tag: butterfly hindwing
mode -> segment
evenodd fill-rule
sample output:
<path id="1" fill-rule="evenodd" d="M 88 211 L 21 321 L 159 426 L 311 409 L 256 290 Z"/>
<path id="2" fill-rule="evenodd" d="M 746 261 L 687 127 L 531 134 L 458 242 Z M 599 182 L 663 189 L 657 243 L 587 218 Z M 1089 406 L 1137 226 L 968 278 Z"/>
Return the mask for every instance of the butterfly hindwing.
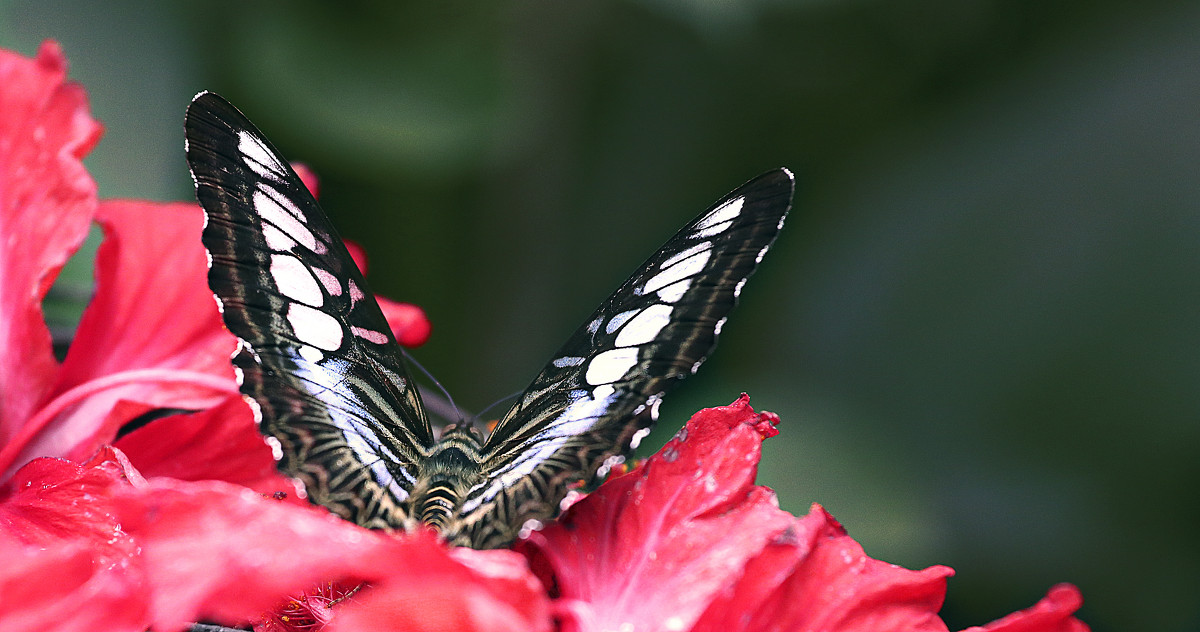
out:
<path id="1" fill-rule="evenodd" d="M 310 499 L 361 525 L 373 527 L 397 527 L 408 523 L 407 498 L 418 475 L 415 468 L 433 443 L 431 429 L 388 324 L 340 238 L 294 171 L 251 122 L 220 96 L 205 92 L 194 98 L 186 117 L 187 157 L 207 219 L 202 239 L 210 258 L 209 283 L 218 299 L 227 328 L 241 341 L 234 359 L 243 393 L 252 400 L 263 433 L 275 442 L 281 470 L 303 482 Z"/>
<path id="2" fill-rule="evenodd" d="M 794 186 L 791 173 L 781 168 L 746 183 L 683 228 L 593 313 L 586 323 L 574 333 L 493 430 L 482 449 L 484 479 L 463 499 L 457 531 L 448 536 L 484 549 L 508 543 L 527 521 L 552 518 L 571 484 L 592 479 L 614 459 L 623 458 L 654 422 L 660 397 L 678 381 L 694 373 L 710 351 L 745 282 L 776 237 L 789 210 Z"/>

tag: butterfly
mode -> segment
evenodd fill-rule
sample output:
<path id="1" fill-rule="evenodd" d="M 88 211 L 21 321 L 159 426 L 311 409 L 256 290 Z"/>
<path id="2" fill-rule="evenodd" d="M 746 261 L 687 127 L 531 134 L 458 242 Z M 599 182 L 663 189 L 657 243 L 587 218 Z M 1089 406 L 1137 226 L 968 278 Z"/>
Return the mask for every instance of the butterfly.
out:
<path id="1" fill-rule="evenodd" d="M 310 500 L 363 527 L 414 529 L 424 522 L 451 544 L 483 548 L 506 547 L 522 532 L 556 516 L 564 496 L 581 482 L 594 482 L 627 456 L 655 422 L 663 395 L 705 361 L 745 283 L 779 233 L 791 204 L 794 186 L 792 173 L 781 168 L 749 181 L 686 225 L 614 292 L 567 341 L 485 438 L 471 420 L 450 424 L 436 434 L 385 318 L 329 219 L 280 153 L 244 115 L 217 94 L 203 91 L 191 101 L 185 123 L 187 160 L 206 219 L 202 240 L 209 256 L 208 280 L 227 327 L 240 341 L 232 360 L 243 393 L 283 473 L 301 481 Z"/>

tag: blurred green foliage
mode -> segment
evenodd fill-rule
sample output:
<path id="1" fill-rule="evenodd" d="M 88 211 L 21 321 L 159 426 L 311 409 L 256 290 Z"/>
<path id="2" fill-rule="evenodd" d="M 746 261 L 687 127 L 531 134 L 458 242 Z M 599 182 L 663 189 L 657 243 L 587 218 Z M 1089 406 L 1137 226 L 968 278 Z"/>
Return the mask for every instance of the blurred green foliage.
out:
<path id="1" fill-rule="evenodd" d="M 0 45 L 32 54 L 43 37 L 61 41 L 109 134 L 88 161 L 106 197 L 190 198 L 180 130 L 184 107 L 198 89 L 215 89 L 240 107 L 290 156 L 309 163 L 322 178 L 321 199 L 345 235 L 367 247 L 376 291 L 425 306 L 436 325 L 433 341 L 415 354 L 471 410 L 520 388 L 597 303 L 683 222 L 744 180 L 781 164 L 796 170 L 801 185 L 789 226 L 749 288 L 712 362 L 663 407 L 666 435 L 699 407 L 729 403 L 743 390 L 783 417 L 782 435 L 767 442 L 761 478 L 793 513 L 824 503 L 873 556 L 914 568 L 942 562 L 956 568 L 944 614 L 952 628 L 981 623 L 1032 603 L 1055 581 L 1076 582 L 1088 600 L 1081 615 L 1097 629 L 1200 630 L 1200 548 L 1197 544 L 1200 346 L 1200 7 L 1190 2 L 983 0 L 788 2 L 784 0 L 436 3 L 206 2 L 108 2 L 0 3 Z"/>

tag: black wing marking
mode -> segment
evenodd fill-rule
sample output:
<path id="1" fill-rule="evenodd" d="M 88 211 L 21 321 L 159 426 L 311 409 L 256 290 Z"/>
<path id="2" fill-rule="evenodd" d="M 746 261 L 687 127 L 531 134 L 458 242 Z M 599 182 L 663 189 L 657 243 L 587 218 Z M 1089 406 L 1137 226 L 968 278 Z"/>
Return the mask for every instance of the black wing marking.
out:
<path id="1" fill-rule="evenodd" d="M 372 294 L 325 214 L 285 160 L 248 119 L 221 97 L 205 91 L 195 97 L 186 115 L 187 159 L 207 218 L 202 240 L 210 256 L 209 283 L 218 299 L 226 326 L 242 341 L 234 357 L 242 392 L 255 408 L 262 432 L 274 440 L 280 470 L 304 482 L 310 499 L 349 520 L 368 527 L 398 527 L 408 522 L 407 498 L 418 475 L 415 467 L 433 443 L 431 429 L 393 336 Z"/>
<path id="2" fill-rule="evenodd" d="M 661 396 L 682 379 L 695 372 L 715 344 L 718 335 L 743 286 L 779 232 L 790 206 L 794 187 L 792 173 L 779 168 L 741 186 L 682 229 L 596 310 L 583 327 L 576 331 L 502 419 L 482 447 L 484 481 L 470 490 L 463 502 L 456 533 L 448 533 L 450 539 L 486 549 L 507 544 L 527 521 L 553 517 L 572 483 L 606 473 L 612 458 L 623 459 L 653 424 Z"/>

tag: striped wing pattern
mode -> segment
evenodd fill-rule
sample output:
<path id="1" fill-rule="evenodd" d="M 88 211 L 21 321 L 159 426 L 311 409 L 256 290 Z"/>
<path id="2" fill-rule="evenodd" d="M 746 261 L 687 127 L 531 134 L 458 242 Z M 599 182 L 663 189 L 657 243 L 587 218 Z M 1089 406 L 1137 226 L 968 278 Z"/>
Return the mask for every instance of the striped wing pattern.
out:
<path id="1" fill-rule="evenodd" d="M 256 411 L 263 434 L 274 444 L 281 471 L 302 481 L 311 500 L 360 525 L 376 528 L 411 528 L 420 521 L 433 525 L 449 543 L 484 548 L 505 547 L 525 528 L 554 517 L 570 486 L 593 480 L 627 456 L 654 423 L 661 398 L 676 383 L 695 372 L 711 350 L 743 286 L 777 236 L 792 201 L 793 177 L 785 168 L 766 173 L 735 190 L 679 231 L 603 304 L 568 340 L 484 441 L 469 422 L 448 426 L 437 441 L 386 321 L 331 223 L 281 155 L 242 114 L 219 96 L 205 92 L 194 98 L 186 119 L 187 156 L 207 220 L 202 240 L 210 255 L 209 281 L 228 327 L 241 341 L 233 359 L 243 393 Z"/>
<path id="2" fill-rule="evenodd" d="M 399 527 L 407 523 L 407 500 L 417 476 L 416 466 L 433 443 L 431 430 L 388 325 L 341 239 L 302 182 L 265 137 L 235 107 L 211 92 L 196 96 L 186 116 L 187 158 L 206 219 L 202 239 L 210 257 L 209 281 L 229 330 L 241 341 L 233 359 L 243 392 L 254 409 L 262 431 L 275 448 L 280 470 L 302 482 L 310 499 L 347 519 L 368 527 Z"/>
<path id="3" fill-rule="evenodd" d="M 674 235 L 573 334 L 493 430 L 482 449 L 484 480 L 466 494 L 458 527 L 482 548 L 511 541 L 526 522 L 552 518 L 571 484 L 602 474 L 631 451 L 654 423 L 662 396 L 682 379 L 694 373 L 715 345 L 718 335 L 743 286 L 776 237 L 790 207 L 794 182 L 788 170 L 780 169 L 754 179 L 721 200 Z"/>

